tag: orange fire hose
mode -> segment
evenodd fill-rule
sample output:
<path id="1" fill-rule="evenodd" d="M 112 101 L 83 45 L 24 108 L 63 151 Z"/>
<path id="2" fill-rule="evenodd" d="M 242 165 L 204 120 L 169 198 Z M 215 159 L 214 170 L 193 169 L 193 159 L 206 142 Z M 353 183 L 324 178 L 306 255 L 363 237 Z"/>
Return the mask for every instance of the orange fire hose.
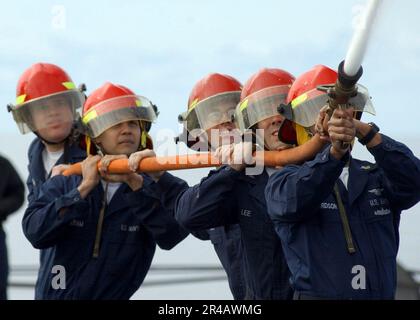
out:
<path id="1" fill-rule="evenodd" d="M 175 156 L 159 157 L 152 157 L 141 160 L 139 164 L 138 172 L 148 172 L 176 170 L 200 168 L 221 166 L 220 160 L 213 157 L 211 153 L 198 153 L 192 154 Z M 257 163 L 262 163 L 262 159 L 265 166 L 284 166 L 290 164 L 299 164 L 311 159 L 321 150 L 325 143 L 321 140 L 318 134 L 313 137 L 305 144 L 297 147 L 280 151 L 256 151 L 256 159 Z M 130 173 L 131 171 L 128 166 L 128 159 L 119 159 L 111 162 L 108 168 L 108 173 Z M 80 162 L 70 166 L 70 167 L 62 173 L 66 176 L 73 175 L 82 175 L 82 169 Z"/>

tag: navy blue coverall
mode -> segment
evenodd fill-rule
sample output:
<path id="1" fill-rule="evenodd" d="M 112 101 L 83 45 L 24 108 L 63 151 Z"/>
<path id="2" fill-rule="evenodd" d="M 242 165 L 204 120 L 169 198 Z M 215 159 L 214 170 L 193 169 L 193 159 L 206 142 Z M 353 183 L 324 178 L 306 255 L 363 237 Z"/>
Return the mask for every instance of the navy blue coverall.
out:
<path id="1" fill-rule="evenodd" d="M 44 167 L 42 157 L 42 153 L 45 149 L 45 146 L 39 138 L 35 138 L 30 145 L 28 152 L 28 158 L 29 162 L 28 167 L 28 173 L 29 173 L 26 184 L 28 189 L 28 194 L 27 199 L 29 204 L 38 197 L 41 185 L 46 181 L 46 176 L 49 175 Z M 41 299 L 42 295 L 42 291 L 39 285 L 47 280 L 42 278 L 47 275 L 52 270 L 52 255 L 54 250 L 53 246 L 52 248 L 40 249 L 40 264 L 37 281 L 35 287 L 35 299 Z M 63 164 L 71 164 L 83 161 L 86 157 L 86 152 L 79 147 L 77 143 L 73 143 L 71 144 L 66 144 L 64 148 L 64 153 L 57 161 L 56 165 Z"/>
<path id="2" fill-rule="evenodd" d="M 288 282 L 289 272 L 283 254 L 281 243 L 276 234 L 272 223 L 267 213 L 264 191 L 268 176 L 265 171 L 259 176 L 248 176 L 243 172 L 238 172 L 226 166 L 210 172 L 208 177 L 202 180 L 200 184 L 186 190 L 177 200 L 175 217 L 188 231 L 195 232 L 215 227 L 239 224 L 241 230 L 244 256 L 247 288 L 246 299 L 287 299 L 291 297 L 291 289 Z"/>
<path id="3" fill-rule="evenodd" d="M 246 298 L 246 289 L 245 270 L 243 254 L 241 230 L 238 224 L 230 225 L 212 228 L 202 231 L 193 233 L 194 236 L 202 240 L 210 240 L 214 247 L 216 253 L 227 275 L 230 289 L 235 300 L 242 300 Z"/>
<path id="4" fill-rule="evenodd" d="M 102 228 L 98 228 L 98 218 L 104 201 L 104 191 L 101 182 L 82 200 L 77 189 L 83 177 L 77 176 L 57 176 L 48 180 L 42 185 L 37 198 L 31 202 L 25 213 L 23 220 L 23 228 L 25 235 L 36 249 L 54 248 L 51 264 L 65 269 L 65 288 L 54 286 L 55 274 L 50 270 L 45 270 L 38 283 L 41 299 L 129 299 L 142 283 L 151 264 L 157 243 L 162 249 L 169 250 L 186 237 L 188 233 L 180 227 L 173 217 L 173 210 L 177 194 L 189 187 L 184 181 L 169 174 L 165 173 L 156 184 L 145 174 L 143 188 L 133 192 L 125 183 L 121 185 L 106 208 Z M 98 233 L 100 240 L 99 254 L 95 257 L 93 253 Z"/>
<path id="5" fill-rule="evenodd" d="M 375 164 L 350 158 L 348 154 L 345 158 L 338 160 L 331 156 L 329 145 L 313 159 L 300 166 L 290 165 L 271 176 L 266 187 L 266 195 L 268 210 L 282 243 L 287 261 L 292 274 L 291 281 L 296 293 L 295 298 L 360 299 L 394 299 L 396 288 L 396 260 L 399 244 L 399 225 L 401 211 L 410 208 L 420 200 L 420 162 L 406 146 L 382 134 L 382 143 L 367 150 L 375 157 Z M 344 206 L 356 251 L 351 254 L 348 249 L 338 205 L 333 189 L 336 182 Z M 350 159 L 348 188 L 346 188 L 339 177 L 344 167 Z"/>

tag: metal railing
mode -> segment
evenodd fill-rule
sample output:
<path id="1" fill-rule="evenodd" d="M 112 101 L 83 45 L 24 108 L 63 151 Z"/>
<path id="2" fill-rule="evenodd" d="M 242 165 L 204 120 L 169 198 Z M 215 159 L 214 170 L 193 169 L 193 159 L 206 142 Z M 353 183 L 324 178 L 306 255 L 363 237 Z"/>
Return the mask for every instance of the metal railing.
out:
<path id="1" fill-rule="evenodd" d="M 209 282 L 227 280 L 227 277 L 222 267 L 217 265 L 192 265 L 168 264 L 166 265 L 152 265 L 149 271 L 148 275 L 161 274 L 173 276 L 174 274 L 179 275 L 188 272 L 201 273 L 200 275 L 190 275 L 181 277 L 165 279 L 150 279 L 146 278 L 141 287 L 158 286 L 163 285 L 186 284 L 204 282 Z M 9 287 L 33 289 L 35 285 L 35 282 L 27 281 L 18 281 L 14 279 L 17 277 L 23 277 L 32 276 L 36 278 L 39 266 L 33 265 L 18 265 L 11 268 L 10 272 L 13 279 L 9 281 Z M 208 273 L 206 275 L 202 275 L 202 273 Z"/>
<path id="2" fill-rule="evenodd" d="M 168 264 L 163 265 L 152 265 L 146 278 L 141 287 L 163 286 L 167 285 L 186 284 L 210 282 L 226 280 L 228 279 L 222 267 L 217 265 L 196 265 Z M 18 265 L 13 267 L 10 269 L 13 280 L 9 281 L 9 287 L 32 289 L 35 287 L 35 281 L 17 281 L 13 278 L 20 277 L 25 277 L 30 276 L 36 278 L 38 270 L 38 266 L 34 265 Z M 405 270 L 417 282 L 420 291 L 420 270 Z M 150 279 L 149 275 L 157 275 L 157 274 L 169 276 L 177 276 L 176 278 Z M 185 276 L 187 272 L 196 274 L 192 274 Z M 400 284 L 401 288 L 402 289 L 406 287 Z"/>

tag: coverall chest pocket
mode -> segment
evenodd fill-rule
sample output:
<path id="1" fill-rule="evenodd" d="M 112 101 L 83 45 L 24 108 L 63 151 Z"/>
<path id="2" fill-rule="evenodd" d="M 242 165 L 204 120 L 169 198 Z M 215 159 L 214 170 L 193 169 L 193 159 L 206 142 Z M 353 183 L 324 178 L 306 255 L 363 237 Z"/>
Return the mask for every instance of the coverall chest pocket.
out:
<path id="1" fill-rule="evenodd" d="M 388 219 L 392 219 L 392 214 L 389 200 L 387 198 L 384 191 L 384 188 L 379 185 L 370 185 L 366 190 L 363 196 L 363 201 L 361 201 L 361 210 L 363 214 L 363 217 L 366 222 L 370 222 L 381 221 Z"/>
<path id="2" fill-rule="evenodd" d="M 384 189 L 381 185 L 375 184 L 373 185 L 369 185 L 364 194 L 359 209 L 362 213 L 363 219 L 369 238 L 378 257 L 395 259 L 398 251 L 398 225 L 395 225 L 394 216 L 390 203 L 385 194 Z"/>
<path id="3" fill-rule="evenodd" d="M 141 234 L 146 232 L 139 223 L 121 223 L 113 225 L 109 230 L 107 245 L 106 249 L 107 251 L 107 273 L 114 276 L 118 276 L 130 266 L 134 264 L 138 260 L 137 257 L 141 251 Z"/>
<path id="4" fill-rule="evenodd" d="M 320 221 L 323 223 L 341 223 L 339 208 L 336 200 L 334 196 L 331 195 L 319 204 L 319 213 Z M 315 215 L 314 220 L 318 220 L 319 219 Z"/>
<path id="5" fill-rule="evenodd" d="M 108 243 L 119 244 L 134 244 L 138 242 L 140 237 L 141 229 L 143 228 L 141 224 L 137 221 L 132 221 L 130 222 L 120 222 L 116 224 L 109 228 L 109 232 L 107 232 L 107 238 L 109 239 Z"/>
<path id="6" fill-rule="evenodd" d="M 260 208 L 254 206 L 250 206 L 246 208 L 240 208 L 240 218 L 239 218 L 242 237 L 246 242 L 251 241 L 255 243 L 260 243 L 264 237 L 267 230 L 273 229 L 273 225 L 270 218 L 267 213 Z"/>
<path id="7" fill-rule="evenodd" d="M 232 225 L 228 225 L 221 227 L 212 228 L 207 230 L 210 239 L 212 243 L 212 244 L 216 245 L 227 241 L 239 241 L 241 238 L 241 230 L 239 225 L 238 224 L 234 224 Z"/>
<path id="8" fill-rule="evenodd" d="M 70 241 L 73 239 L 75 240 L 79 240 L 88 237 L 91 232 L 93 228 L 93 226 L 92 222 L 87 219 L 73 219 L 67 224 L 66 229 L 66 239 Z"/>

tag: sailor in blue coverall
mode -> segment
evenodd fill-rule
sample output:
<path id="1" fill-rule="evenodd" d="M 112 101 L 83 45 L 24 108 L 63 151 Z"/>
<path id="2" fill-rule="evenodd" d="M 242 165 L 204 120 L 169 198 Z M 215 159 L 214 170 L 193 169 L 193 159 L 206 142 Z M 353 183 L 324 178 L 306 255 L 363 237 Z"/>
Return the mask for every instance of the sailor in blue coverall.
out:
<path id="1" fill-rule="evenodd" d="M 420 199 L 420 160 L 414 156 L 408 147 L 378 132 L 378 127 L 373 124 L 368 125 L 352 118 L 352 111 L 336 110 L 326 129 L 332 142 L 312 160 L 300 166 L 290 165 L 275 173 L 270 177 L 265 192 L 268 210 L 282 243 L 287 261 L 292 274 L 291 282 L 295 291 L 294 299 L 394 299 L 397 277 L 396 264 L 399 242 L 399 225 L 401 212 L 415 205 Z M 348 149 L 340 148 L 340 141 L 351 143 L 356 135 L 375 159 L 376 163 L 370 163 L 352 158 Z"/>
<path id="2" fill-rule="evenodd" d="M 211 73 L 197 82 L 192 89 L 188 102 L 188 111 L 178 116 L 184 125 L 184 132 L 176 139 L 183 142 L 190 148 L 194 150 L 200 149 L 211 150 L 225 143 L 231 143 L 231 137 L 235 136 L 236 128 L 232 120 L 231 115 L 239 101 L 242 85 L 238 80 L 228 75 L 216 73 Z M 236 224 L 231 224 L 191 233 L 200 240 L 210 240 L 219 259 L 227 275 L 230 289 L 234 299 L 239 301 L 246 298 L 246 281 L 245 277 L 243 252 L 240 227 Z"/>
<path id="3" fill-rule="evenodd" d="M 23 224 L 24 234 L 35 248 L 52 248 L 52 270 L 46 270 L 39 280 L 40 299 L 128 299 L 140 286 L 150 266 L 157 245 L 166 250 L 171 249 L 189 234 L 179 226 L 173 217 L 175 199 L 179 193 L 188 187 L 185 182 L 167 173 L 162 172 L 146 175 L 141 175 L 134 172 L 126 174 L 110 174 L 106 171 L 110 161 L 129 157 L 130 168 L 134 171 L 143 157 L 154 156 L 154 152 L 145 148 L 152 143 L 146 128 L 146 122 L 151 122 L 157 117 L 152 104 L 147 98 L 137 96 L 130 90 L 123 86 L 108 83 L 93 92 L 85 103 L 83 122 L 92 141 L 103 156 L 98 155 L 90 156 L 82 162 L 82 176 L 68 176 L 57 175 L 43 183 L 36 199 L 31 202 L 24 215 Z M 96 166 L 101 159 L 100 175 Z M 94 115 L 84 116 L 94 110 Z M 65 169 L 64 165 L 58 173 Z"/>
<path id="4" fill-rule="evenodd" d="M 244 254 L 247 289 L 247 299 L 290 299 L 292 295 L 289 279 L 290 274 L 283 253 L 280 241 L 275 232 L 274 226 L 268 215 L 264 194 L 265 187 L 268 180 L 270 168 L 263 168 L 259 173 L 249 174 L 243 163 L 237 164 L 230 161 L 237 156 L 252 153 L 252 143 L 242 142 L 234 145 L 224 145 L 216 151 L 215 155 L 220 157 L 222 163 L 231 163 L 213 171 L 197 185 L 185 191 L 177 200 L 176 213 L 176 218 L 188 231 L 195 232 L 214 227 L 227 226 L 238 224 L 241 231 Z M 249 79 L 242 90 L 241 101 L 237 106 L 235 116 L 242 132 L 249 130 L 264 129 L 264 137 L 260 137 L 259 143 L 268 150 L 279 150 L 290 147 L 278 139 L 277 134 L 284 118 L 277 113 L 277 106 L 283 101 L 294 78 L 288 73 L 279 69 L 262 69 Z"/>
<path id="5" fill-rule="evenodd" d="M 21 133 L 33 132 L 36 136 L 28 149 L 28 177 L 26 182 L 28 190 L 27 200 L 29 204 L 37 198 L 41 186 L 51 175 L 52 168 L 57 165 L 79 162 L 86 158 L 86 152 L 79 147 L 79 137 L 73 129 L 73 123 L 77 116 L 76 109 L 81 107 L 85 98 L 83 93 L 84 87 L 77 89 L 69 76 L 63 69 L 56 65 L 47 63 L 36 63 L 27 69 L 20 77 L 17 86 L 17 106 L 9 105 Z M 37 284 L 35 286 L 35 299 L 40 298 L 39 282 L 42 276 L 52 269 L 52 254 L 53 248 L 40 249 L 40 265 Z"/>
<path id="6" fill-rule="evenodd" d="M 33 140 L 29 148 L 28 155 L 29 162 L 28 167 L 29 174 L 26 183 L 28 190 L 27 200 L 30 205 L 36 198 L 37 200 L 42 185 L 51 174 L 51 168 L 46 169 L 43 161 L 42 154 L 45 153 L 45 144 L 38 137 Z M 37 282 L 35 286 L 35 299 L 40 299 L 42 296 L 42 289 L 39 284 L 47 280 L 41 278 L 47 275 L 51 271 L 53 263 L 52 258 L 52 254 L 49 252 L 54 250 L 54 248 L 40 249 L 40 265 Z M 55 163 L 54 165 L 66 164 L 70 164 L 82 161 L 86 158 L 86 152 L 80 148 L 77 142 L 69 144 L 65 144 L 62 154 Z"/>

